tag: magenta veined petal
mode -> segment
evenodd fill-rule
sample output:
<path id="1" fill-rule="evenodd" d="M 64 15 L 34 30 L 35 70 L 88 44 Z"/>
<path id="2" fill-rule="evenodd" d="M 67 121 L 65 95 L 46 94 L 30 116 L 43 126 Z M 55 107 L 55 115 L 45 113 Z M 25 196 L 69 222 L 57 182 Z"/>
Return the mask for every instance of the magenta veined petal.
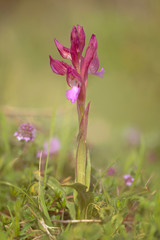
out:
<path id="1" fill-rule="evenodd" d="M 89 74 L 93 74 L 96 75 L 100 77 L 104 77 L 104 75 L 103 75 L 105 72 L 103 67 L 98 73 L 99 65 L 99 60 L 97 54 L 97 52 L 94 57 L 89 66 L 88 71 Z"/>
<path id="2" fill-rule="evenodd" d="M 81 66 L 81 74 L 82 78 L 86 79 L 87 78 L 88 70 L 90 64 L 94 57 L 96 53 L 97 47 L 97 43 L 96 36 L 93 34 L 91 37 L 88 48 L 87 48 L 84 59 L 83 58 L 83 62 Z"/>
<path id="3" fill-rule="evenodd" d="M 52 69 L 53 72 L 60 75 L 65 75 L 67 72 L 67 68 L 69 65 L 65 63 L 58 60 L 53 59 L 50 55 L 49 58 L 50 56 L 50 65 Z"/>
<path id="4" fill-rule="evenodd" d="M 75 26 L 73 26 L 71 34 L 71 46 L 70 50 L 72 61 L 72 63 L 75 68 L 78 68 L 79 64 L 79 58 L 78 54 L 80 51 L 79 47 L 80 45 L 79 41 L 78 32 Z"/>
<path id="5" fill-rule="evenodd" d="M 72 88 L 66 91 L 66 93 L 67 99 L 71 101 L 71 103 L 74 103 L 78 98 L 79 93 L 80 91 L 80 87 L 74 86 Z"/>
<path id="6" fill-rule="evenodd" d="M 76 27 L 74 26 L 73 26 L 71 34 L 71 47 L 73 44 L 77 52 L 81 51 L 79 49 L 79 47 L 80 45 L 78 32 Z"/>
<path id="7" fill-rule="evenodd" d="M 103 67 L 98 73 L 99 65 L 99 60 L 97 54 L 97 52 L 94 57 L 89 66 L 88 71 L 89 74 L 93 74 L 96 75 L 100 77 L 104 77 L 104 75 L 103 75 L 105 72 Z"/>
<path id="8" fill-rule="evenodd" d="M 79 38 L 79 44 L 80 56 L 82 53 L 83 49 L 85 45 L 85 33 L 82 26 L 77 25 L 77 29 Z"/>
<path id="9" fill-rule="evenodd" d="M 73 26 L 71 34 L 71 46 L 70 51 L 72 59 L 72 63 L 74 67 L 78 69 L 79 65 L 79 61 L 82 54 L 83 49 L 85 45 L 85 34 L 83 28 L 84 27 L 82 27 L 78 25 L 77 24 L 77 28 L 74 26 Z"/>
<path id="10" fill-rule="evenodd" d="M 75 45 L 71 42 L 71 50 L 70 48 L 71 57 L 72 61 L 71 59 L 73 65 L 77 70 L 79 66 L 79 60 L 78 53 L 77 53 Z"/>
<path id="11" fill-rule="evenodd" d="M 89 66 L 88 71 L 89 74 L 96 74 L 97 70 L 98 72 L 99 66 L 99 60 L 97 54 L 98 53 L 96 53 Z"/>
<path id="12" fill-rule="evenodd" d="M 74 46 L 79 58 L 81 57 L 82 52 L 85 45 L 85 33 L 82 26 L 78 25 L 77 24 L 77 28 L 74 26 L 73 26 L 71 34 L 71 48 L 73 44 Z"/>
<path id="13" fill-rule="evenodd" d="M 71 58 L 70 49 L 65 47 L 55 39 L 54 40 L 54 41 L 58 50 L 60 54 L 64 59 L 68 59 L 71 60 Z"/>

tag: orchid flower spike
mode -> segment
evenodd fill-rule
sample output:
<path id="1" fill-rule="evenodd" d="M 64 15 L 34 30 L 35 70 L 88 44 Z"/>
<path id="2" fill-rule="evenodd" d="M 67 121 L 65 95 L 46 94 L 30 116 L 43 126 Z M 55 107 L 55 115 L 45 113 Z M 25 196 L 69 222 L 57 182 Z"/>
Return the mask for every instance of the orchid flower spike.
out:
<path id="1" fill-rule="evenodd" d="M 53 72 L 59 75 L 66 75 L 67 84 L 68 84 L 71 89 L 66 92 L 67 99 L 71 101 L 73 104 L 78 98 L 82 101 L 85 101 L 88 74 L 93 74 L 103 78 L 104 74 L 104 68 L 102 68 L 98 73 L 99 65 L 99 60 L 97 54 L 97 42 L 96 37 L 94 34 L 92 35 L 84 57 L 83 58 L 82 54 L 85 44 L 85 33 L 82 26 L 77 25 L 77 27 L 73 26 L 70 41 L 71 39 L 71 44 L 70 48 L 65 47 L 55 39 L 54 40 L 54 41 L 59 52 L 62 58 L 67 59 L 71 61 L 71 65 L 68 64 L 62 61 L 57 60 L 53 59 L 50 55 L 50 65 Z"/>

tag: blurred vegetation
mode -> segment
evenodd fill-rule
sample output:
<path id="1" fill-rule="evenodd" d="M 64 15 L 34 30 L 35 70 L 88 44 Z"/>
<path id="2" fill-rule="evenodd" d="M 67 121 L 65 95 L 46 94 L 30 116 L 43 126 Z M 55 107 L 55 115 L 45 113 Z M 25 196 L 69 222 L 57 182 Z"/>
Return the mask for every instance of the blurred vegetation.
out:
<path id="1" fill-rule="evenodd" d="M 53 240 L 88 240 L 92 239 L 96 240 L 117 239 L 141 239 L 148 240 L 159 239 L 160 235 L 160 203 L 159 175 L 160 161 L 160 140 L 156 140 L 156 146 L 146 139 L 141 138 L 132 145 L 125 139 L 119 143 L 122 154 L 118 154 L 114 147 L 105 149 L 107 153 L 110 148 L 110 153 L 106 155 L 104 166 L 97 168 L 93 160 L 91 186 L 89 192 L 84 192 L 84 185 L 73 184 L 67 187 L 67 184 L 74 183 L 75 162 L 76 130 L 75 122 L 72 118 L 68 119 L 65 115 L 58 115 L 50 120 L 49 119 L 29 118 L 37 130 L 36 137 L 33 142 L 19 142 L 13 135 L 17 128 L 17 123 L 0 114 L 0 192 L 0 235 L 3 240 L 10 240 L 15 239 L 28 240 L 32 239 Z M 53 136 L 58 137 L 61 143 L 61 148 L 59 153 L 49 157 L 45 188 L 43 185 L 43 177 L 40 177 L 39 166 L 39 160 L 36 156 L 37 151 L 43 148 L 43 143 Z M 84 221 L 90 219 L 92 223 L 75 223 L 76 215 L 76 209 L 73 200 L 73 188 L 77 188 L 81 205 L 85 211 Z M 101 161 L 101 150 L 92 149 L 92 144 L 90 147 L 93 159 L 97 162 Z M 129 187 L 124 184 L 123 174 L 130 174 L 134 179 L 132 186 Z M 110 167 L 114 168 L 114 173 L 110 175 L 107 173 Z"/>

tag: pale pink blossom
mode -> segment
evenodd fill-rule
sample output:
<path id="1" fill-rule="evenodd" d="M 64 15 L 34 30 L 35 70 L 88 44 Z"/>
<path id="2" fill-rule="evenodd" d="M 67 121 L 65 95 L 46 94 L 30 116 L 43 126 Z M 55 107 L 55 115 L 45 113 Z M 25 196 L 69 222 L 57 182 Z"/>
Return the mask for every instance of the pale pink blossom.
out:
<path id="1" fill-rule="evenodd" d="M 54 137 L 55 138 L 52 138 L 50 142 L 45 142 L 43 146 L 43 150 L 37 152 L 37 156 L 38 158 L 42 156 L 43 157 L 47 157 L 48 153 L 49 150 L 49 154 L 50 156 L 58 153 L 61 147 L 61 146 L 60 142 L 58 138 Z"/>
<path id="2" fill-rule="evenodd" d="M 123 176 L 124 182 L 125 180 L 125 185 L 130 186 L 131 186 L 133 181 L 135 180 L 133 179 L 135 178 L 131 177 L 131 175 L 127 174 Z"/>

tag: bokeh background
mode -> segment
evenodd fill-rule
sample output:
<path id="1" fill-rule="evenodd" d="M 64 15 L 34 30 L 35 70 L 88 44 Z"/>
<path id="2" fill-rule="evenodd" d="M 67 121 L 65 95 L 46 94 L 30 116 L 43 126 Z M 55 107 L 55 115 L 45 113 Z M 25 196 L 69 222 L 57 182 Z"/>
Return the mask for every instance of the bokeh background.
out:
<path id="1" fill-rule="evenodd" d="M 88 137 L 91 144 L 98 144 L 103 146 L 105 156 L 106 144 L 114 139 L 114 142 L 120 141 L 121 137 L 127 128 L 132 127 L 136 128 L 144 134 L 150 134 L 159 133 L 160 129 L 160 27 L 160 0 L 136 0 L 132 1 L 124 0 L 83 0 L 79 1 L 73 0 L 33 0 L 0 0 L 0 87 L 1 91 L 0 98 L 0 104 L 3 109 L 10 106 L 22 109 L 27 111 L 30 109 L 51 109 L 56 106 L 58 110 L 65 109 L 67 113 L 73 116 L 76 109 L 76 104 L 72 104 L 66 100 L 65 93 L 67 89 L 67 85 L 64 77 L 53 74 L 50 68 L 49 61 L 49 54 L 54 58 L 61 59 L 54 44 L 54 38 L 66 46 L 70 47 L 70 33 L 73 25 L 79 24 L 83 26 L 86 34 L 86 44 L 88 44 L 90 37 L 92 33 L 96 34 L 98 42 L 98 54 L 100 62 L 100 67 L 104 67 L 106 72 L 103 79 L 89 75 L 88 86 L 87 99 L 91 101 Z"/>

